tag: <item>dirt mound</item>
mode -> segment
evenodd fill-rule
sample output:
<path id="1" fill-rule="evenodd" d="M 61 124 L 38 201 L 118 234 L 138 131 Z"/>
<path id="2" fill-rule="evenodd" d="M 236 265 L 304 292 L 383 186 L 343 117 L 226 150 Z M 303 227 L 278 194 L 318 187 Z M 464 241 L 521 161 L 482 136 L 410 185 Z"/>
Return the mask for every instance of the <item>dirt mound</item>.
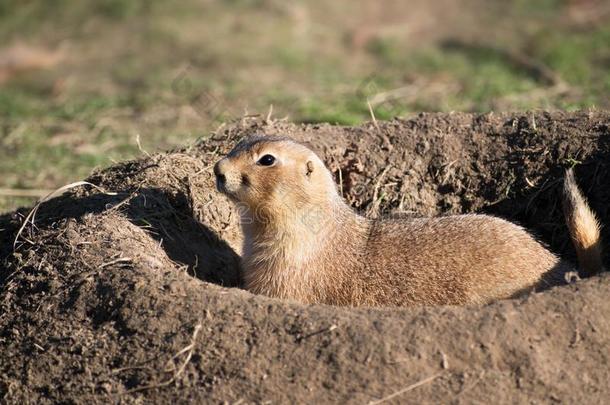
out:
<path id="1" fill-rule="evenodd" d="M 28 223 L 13 249 L 15 235 L 27 211 L 23 210 L 0 217 L 0 254 L 5 267 L 0 280 L 0 395 L 6 402 L 169 401 L 309 403 L 349 402 L 364 403 L 397 394 L 387 399 L 397 402 L 536 402 L 601 403 L 610 396 L 610 278 L 607 274 L 524 297 L 475 308 L 356 309 L 301 305 L 252 295 L 234 286 L 239 286 L 239 232 L 236 214 L 229 202 L 214 191 L 211 165 L 246 133 L 286 134 L 312 144 L 332 169 L 348 202 L 367 215 L 431 215 L 477 211 L 495 214 L 522 223 L 562 256 L 573 259 L 573 250 L 567 239 L 558 199 L 564 167 L 577 163 L 577 178 L 603 223 L 609 224 L 610 114 L 601 112 L 576 113 L 535 113 L 520 115 L 423 114 L 411 119 L 348 128 L 325 125 L 300 126 L 251 118 L 224 128 L 191 148 L 124 163 L 93 175 L 89 180 L 116 195 L 84 187 L 41 205 L 33 225 Z M 605 226 L 603 237 L 610 242 L 610 227 Z"/>

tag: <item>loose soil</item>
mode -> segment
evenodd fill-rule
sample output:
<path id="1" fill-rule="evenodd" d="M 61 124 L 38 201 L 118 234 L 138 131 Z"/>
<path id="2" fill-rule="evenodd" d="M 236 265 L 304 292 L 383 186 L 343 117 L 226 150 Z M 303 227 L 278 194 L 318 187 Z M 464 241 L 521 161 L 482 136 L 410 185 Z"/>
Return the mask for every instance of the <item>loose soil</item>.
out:
<path id="1" fill-rule="evenodd" d="M 211 403 L 366 403 L 387 397 L 388 403 L 604 403 L 610 396 L 610 277 L 607 273 L 571 284 L 480 307 L 401 308 L 378 309 L 307 306 L 253 295 L 239 288 L 240 234 L 235 210 L 214 188 L 212 164 L 247 134 L 285 134 L 308 143 L 317 150 L 334 173 L 345 198 L 361 213 L 373 217 L 393 215 L 412 216 L 484 212 L 519 222 L 566 259 L 574 260 L 560 208 L 561 180 L 565 167 L 576 165 L 577 180 L 604 224 L 610 223 L 610 113 L 590 111 L 577 113 L 473 114 L 421 114 L 411 119 L 372 123 L 353 128 L 327 125 L 300 125 L 251 117 L 221 128 L 192 147 L 123 163 L 93 174 L 88 180 L 109 192 L 82 186 L 41 205 L 33 221 L 26 226 L 13 247 L 15 236 L 29 210 L 24 209 L 0 217 L 0 258 L 4 266 L 0 280 L 0 398 L 12 403 L 169 402 L 192 400 Z M 604 241 L 610 241 L 610 226 L 603 228 Z"/>

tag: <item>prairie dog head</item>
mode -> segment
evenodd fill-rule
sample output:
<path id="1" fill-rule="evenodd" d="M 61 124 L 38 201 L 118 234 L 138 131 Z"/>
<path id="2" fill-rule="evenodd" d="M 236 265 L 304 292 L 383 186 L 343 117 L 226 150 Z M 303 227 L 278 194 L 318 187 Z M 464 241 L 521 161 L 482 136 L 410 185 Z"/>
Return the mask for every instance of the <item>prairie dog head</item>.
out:
<path id="1" fill-rule="evenodd" d="M 332 176 L 319 157 L 307 147 L 288 138 L 272 137 L 250 137 L 238 143 L 230 153 L 214 165 L 217 188 L 235 202 L 242 208 L 246 208 L 248 212 L 270 220 L 282 218 L 301 211 L 316 208 L 322 209 L 336 202 L 339 198 Z"/>

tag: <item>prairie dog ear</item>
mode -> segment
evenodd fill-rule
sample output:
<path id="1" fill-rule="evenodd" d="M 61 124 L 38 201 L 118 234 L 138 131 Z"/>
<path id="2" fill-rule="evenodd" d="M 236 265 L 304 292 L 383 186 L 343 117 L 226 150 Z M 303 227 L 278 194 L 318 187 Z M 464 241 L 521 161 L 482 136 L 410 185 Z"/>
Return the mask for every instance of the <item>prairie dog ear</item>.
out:
<path id="1" fill-rule="evenodd" d="M 312 161 L 307 161 L 306 166 L 307 171 L 306 172 L 306 176 L 308 176 L 309 177 L 314 170 L 314 165 Z"/>

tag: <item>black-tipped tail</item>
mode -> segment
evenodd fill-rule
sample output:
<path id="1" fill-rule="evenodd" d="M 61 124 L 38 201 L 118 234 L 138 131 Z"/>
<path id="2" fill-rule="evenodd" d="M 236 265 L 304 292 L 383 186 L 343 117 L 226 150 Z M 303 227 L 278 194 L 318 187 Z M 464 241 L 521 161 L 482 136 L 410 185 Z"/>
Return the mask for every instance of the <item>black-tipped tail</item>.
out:
<path id="1" fill-rule="evenodd" d="M 600 225 L 595 215 L 589 207 L 586 200 L 581 193 L 576 183 L 572 169 L 568 169 L 565 174 L 563 200 L 563 207 L 566 223 L 568 227 L 570 236 L 576 250 L 579 264 L 579 275 L 582 277 L 588 277 L 597 273 L 603 270 L 601 242 L 600 235 Z"/>

